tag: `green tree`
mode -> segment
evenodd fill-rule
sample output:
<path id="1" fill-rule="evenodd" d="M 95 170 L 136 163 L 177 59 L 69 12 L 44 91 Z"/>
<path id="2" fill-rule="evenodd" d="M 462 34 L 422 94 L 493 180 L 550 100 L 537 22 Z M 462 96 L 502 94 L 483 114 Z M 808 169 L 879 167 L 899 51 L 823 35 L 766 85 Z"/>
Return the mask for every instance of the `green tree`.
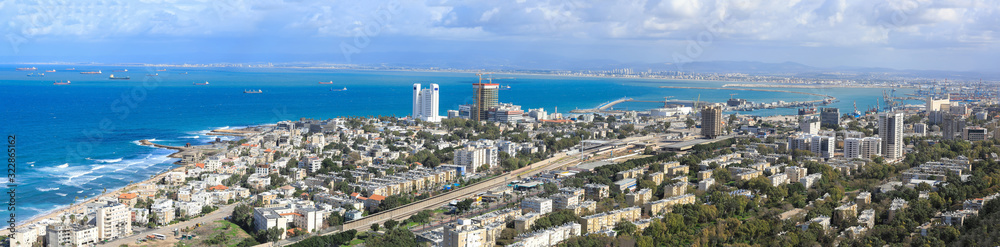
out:
<path id="1" fill-rule="evenodd" d="M 392 219 L 390 219 L 383 223 L 383 224 L 386 230 L 391 230 L 395 228 L 395 227 L 400 223 Z"/>
<path id="2" fill-rule="evenodd" d="M 623 219 L 624 220 L 622 220 L 615 224 L 614 229 L 618 234 L 629 235 L 634 235 L 637 230 L 637 226 L 630 222 Z"/>

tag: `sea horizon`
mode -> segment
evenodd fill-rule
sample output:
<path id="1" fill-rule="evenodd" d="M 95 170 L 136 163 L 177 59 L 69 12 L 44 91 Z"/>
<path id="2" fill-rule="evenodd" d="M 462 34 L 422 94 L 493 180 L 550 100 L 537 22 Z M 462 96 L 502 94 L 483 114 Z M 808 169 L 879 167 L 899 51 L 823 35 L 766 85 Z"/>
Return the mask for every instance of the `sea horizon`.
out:
<path id="1" fill-rule="evenodd" d="M 138 140 L 151 139 L 164 145 L 205 144 L 216 138 L 205 134 L 214 129 L 259 125 L 303 118 L 323 119 L 340 117 L 389 116 L 404 117 L 410 113 L 411 83 L 441 84 L 441 115 L 471 101 L 471 83 L 477 80 L 474 73 L 423 71 L 378 71 L 265 68 L 167 68 L 163 72 L 149 66 L 123 72 L 113 72 L 122 67 L 104 66 L 75 66 L 76 71 L 66 71 L 60 66 L 37 68 L 58 70 L 41 77 L 26 77 L 26 72 L 0 66 L 0 84 L 9 89 L 0 93 L 8 102 L 6 115 L 12 119 L 4 129 L 18 136 L 20 168 L 18 224 L 102 194 L 145 179 L 172 168 L 176 159 L 165 157 L 174 151 L 138 145 Z M 819 97 L 790 93 L 658 88 L 665 85 L 712 87 L 735 82 L 545 75 L 518 75 L 513 79 L 498 79 L 494 81 L 512 89 L 500 91 L 500 102 L 522 105 L 523 109 L 543 108 L 551 114 L 556 106 L 564 114 L 575 108 L 590 108 L 607 101 L 628 97 L 640 100 L 662 100 L 666 95 L 676 99 L 724 102 L 733 93 L 752 102 L 811 100 Z M 873 104 L 882 93 L 874 89 L 859 93 L 849 88 L 785 90 L 829 94 L 842 100 L 829 106 L 841 108 L 841 113 L 849 113 L 851 102 L 865 99 L 858 108 Z M 794 115 L 794 108 L 740 112 L 745 115 Z M 625 102 L 615 109 L 643 110 L 663 106 L 656 103 Z M 131 80 L 109 80 L 110 74 L 129 76 Z M 102 70 L 102 74 L 86 75 L 78 72 Z M 53 85 L 53 81 L 71 81 L 71 85 Z M 242 90 L 259 90 L 263 94 L 244 94 Z M 347 87 L 348 91 L 334 91 L 329 89 Z M 496 74 L 496 78 L 511 77 L 506 74 Z M 335 84 L 318 84 L 331 80 Z M 206 81 L 209 85 L 194 85 Z M 234 137 L 219 137 L 230 141 Z"/>

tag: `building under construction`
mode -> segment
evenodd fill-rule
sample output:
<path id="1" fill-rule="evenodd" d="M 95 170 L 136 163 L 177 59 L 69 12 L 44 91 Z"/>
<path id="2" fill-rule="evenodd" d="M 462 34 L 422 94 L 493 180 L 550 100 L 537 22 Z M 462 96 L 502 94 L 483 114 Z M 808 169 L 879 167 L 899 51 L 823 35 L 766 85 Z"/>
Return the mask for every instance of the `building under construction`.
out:
<path id="1" fill-rule="evenodd" d="M 483 82 L 482 74 L 479 74 L 479 81 L 473 84 L 474 92 L 473 98 L 475 99 L 470 114 L 470 119 L 478 121 L 485 121 L 488 117 L 487 111 L 499 105 L 498 98 L 499 84 L 493 83 L 491 78 L 487 78 L 487 82 Z"/>

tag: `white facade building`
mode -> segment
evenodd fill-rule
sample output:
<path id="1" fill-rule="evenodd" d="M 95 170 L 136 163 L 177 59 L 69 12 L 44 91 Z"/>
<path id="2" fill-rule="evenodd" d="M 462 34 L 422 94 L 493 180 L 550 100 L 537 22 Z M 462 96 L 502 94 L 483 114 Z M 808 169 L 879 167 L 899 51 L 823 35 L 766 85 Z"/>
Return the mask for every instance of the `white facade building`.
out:
<path id="1" fill-rule="evenodd" d="M 420 84 L 413 84 L 413 102 L 412 117 L 416 119 L 420 119 L 424 121 L 433 122 L 439 122 L 441 119 L 439 115 L 439 88 L 438 84 L 430 84 L 430 88 L 422 89 Z"/>
<path id="2" fill-rule="evenodd" d="M 879 115 L 879 136 L 882 140 L 882 152 L 884 158 L 890 161 L 894 161 L 903 158 L 903 114 L 899 112 L 887 112 Z"/>

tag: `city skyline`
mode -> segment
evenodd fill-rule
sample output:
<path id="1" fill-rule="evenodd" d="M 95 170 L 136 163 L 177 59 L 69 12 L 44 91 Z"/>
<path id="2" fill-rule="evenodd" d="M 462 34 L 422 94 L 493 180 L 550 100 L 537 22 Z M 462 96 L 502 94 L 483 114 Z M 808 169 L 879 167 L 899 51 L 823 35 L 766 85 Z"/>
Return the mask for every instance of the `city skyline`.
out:
<path id="1" fill-rule="evenodd" d="M 987 1 L 815 1 L 758 3 L 735 1 L 696 2 L 668 1 L 591 2 L 564 0 L 559 1 L 498 3 L 472 2 L 456 3 L 379 1 L 328 6 L 319 2 L 256 2 L 232 1 L 210 2 L 53 2 L 10 2 L 4 12 L 8 19 L 6 46 L 0 54 L 8 62 L 199 63 L 232 62 L 313 62 L 379 64 L 533 64 L 543 67 L 553 62 L 662 63 L 677 64 L 712 61 L 757 61 L 771 63 L 791 62 L 820 67 L 880 67 L 896 69 L 983 70 L 995 67 L 997 19 L 992 14 L 1000 5 Z"/>

